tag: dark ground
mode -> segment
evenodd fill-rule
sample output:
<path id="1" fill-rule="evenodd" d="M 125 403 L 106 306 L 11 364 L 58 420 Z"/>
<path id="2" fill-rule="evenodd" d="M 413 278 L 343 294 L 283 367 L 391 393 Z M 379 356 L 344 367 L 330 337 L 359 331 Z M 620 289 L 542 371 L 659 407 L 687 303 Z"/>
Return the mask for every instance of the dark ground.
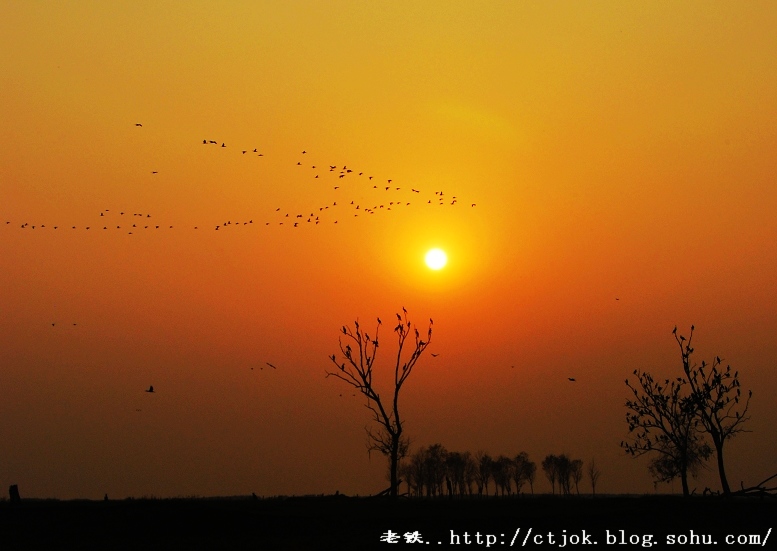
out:
<path id="1" fill-rule="evenodd" d="M 633 549 L 653 546 L 657 549 L 678 548 L 686 549 L 713 548 L 702 544 L 704 535 L 723 547 L 727 536 L 742 536 L 758 535 L 762 544 L 770 528 L 777 528 L 777 499 L 698 497 L 650 496 L 564 497 L 546 496 L 509 498 L 417 500 L 403 498 L 396 503 L 378 498 L 352 498 L 341 496 L 321 496 L 259 499 L 241 498 L 184 499 L 132 499 L 117 501 L 80 501 L 26 500 L 13 507 L 8 501 L 0 503 L 0 549 L 187 549 L 370 549 L 423 548 L 424 544 L 446 549 L 458 540 L 457 548 L 498 548 L 520 547 L 531 527 L 526 547 L 551 549 L 562 545 L 566 539 L 566 547 L 581 547 L 590 540 L 588 548 Z M 777 533 L 770 533 L 762 549 L 777 549 Z M 418 531 L 423 543 L 406 543 L 403 535 Z M 381 537 L 391 530 L 399 536 L 398 543 L 381 542 Z M 675 545 L 667 545 L 668 535 L 677 536 Z M 554 533 L 554 545 L 548 541 L 548 532 Z"/>

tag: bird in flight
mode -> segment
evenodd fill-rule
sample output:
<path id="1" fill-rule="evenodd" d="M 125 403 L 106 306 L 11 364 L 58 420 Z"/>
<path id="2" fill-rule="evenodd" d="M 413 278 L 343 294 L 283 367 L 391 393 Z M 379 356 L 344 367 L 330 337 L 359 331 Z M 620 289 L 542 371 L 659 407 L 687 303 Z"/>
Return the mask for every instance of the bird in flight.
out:
<path id="1" fill-rule="evenodd" d="M 574 378 L 568 378 L 568 380 L 572 382 L 576 382 L 576 379 Z"/>
<path id="2" fill-rule="evenodd" d="M 136 123 L 135 126 L 138 127 L 142 127 L 142 124 L 140 123 Z"/>
<path id="3" fill-rule="evenodd" d="M 433 357 L 435 357 L 439 356 L 439 354 L 431 353 L 432 358 Z"/>
<path id="4" fill-rule="evenodd" d="M 274 365 L 268 362 L 266 362 L 266 364 L 274 369 L 278 369 Z"/>
<path id="5" fill-rule="evenodd" d="M 154 388 L 152 384 L 149 388 L 150 389 L 145 390 L 145 392 L 150 393 L 154 393 Z"/>

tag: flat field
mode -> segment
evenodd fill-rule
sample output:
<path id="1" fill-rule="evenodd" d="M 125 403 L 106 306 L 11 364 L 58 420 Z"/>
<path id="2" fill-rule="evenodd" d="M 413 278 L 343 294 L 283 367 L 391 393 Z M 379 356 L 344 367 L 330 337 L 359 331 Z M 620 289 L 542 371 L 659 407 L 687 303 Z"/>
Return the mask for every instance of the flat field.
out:
<path id="1" fill-rule="evenodd" d="M 0 503 L 0 549 L 253 549 L 367 549 L 420 548 L 424 546 L 467 548 L 552 547 L 628 549 L 657 547 L 690 549 L 757 544 L 759 548 L 777 548 L 777 536 L 770 529 L 777 525 L 777 499 L 737 498 L 726 500 L 716 497 L 632 496 L 572 497 L 548 496 L 526 496 L 505 498 L 427 499 L 401 499 L 396 502 L 384 499 L 337 496 L 254 498 L 129 499 L 110 501 L 90 501 L 26 500 L 14 507 L 7 502 Z"/>

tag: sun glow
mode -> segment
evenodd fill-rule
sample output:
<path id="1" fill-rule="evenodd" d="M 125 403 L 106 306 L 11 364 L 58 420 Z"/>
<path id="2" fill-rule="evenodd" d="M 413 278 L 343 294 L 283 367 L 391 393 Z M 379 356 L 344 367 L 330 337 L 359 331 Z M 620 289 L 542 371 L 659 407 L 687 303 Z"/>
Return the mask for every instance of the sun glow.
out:
<path id="1" fill-rule="evenodd" d="M 447 263 L 447 257 L 446 253 L 442 250 L 438 248 L 430 249 L 426 254 L 425 261 L 428 267 L 433 270 L 439 270 L 443 268 Z"/>

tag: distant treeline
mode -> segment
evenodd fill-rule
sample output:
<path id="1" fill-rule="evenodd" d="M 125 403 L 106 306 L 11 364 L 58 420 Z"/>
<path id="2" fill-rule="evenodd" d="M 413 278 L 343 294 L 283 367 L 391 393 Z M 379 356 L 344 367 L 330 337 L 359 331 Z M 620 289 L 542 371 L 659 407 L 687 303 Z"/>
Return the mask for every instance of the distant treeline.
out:
<path id="1" fill-rule="evenodd" d="M 527 485 L 533 495 L 537 469 L 536 463 L 530 460 L 527 452 L 521 452 L 513 457 L 502 455 L 494 457 L 483 451 L 477 453 L 450 451 L 438 443 L 417 450 L 400 464 L 400 475 L 408 487 L 408 494 L 416 497 L 489 495 L 492 486 L 494 495 L 519 495 Z M 541 464 L 541 468 L 551 484 L 554 495 L 557 487 L 560 494 L 572 494 L 572 487 L 579 495 L 579 484 L 583 477 L 583 461 L 562 455 L 547 455 Z M 592 459 L 587 471 L 594 492 L 600 474 Z"/>

